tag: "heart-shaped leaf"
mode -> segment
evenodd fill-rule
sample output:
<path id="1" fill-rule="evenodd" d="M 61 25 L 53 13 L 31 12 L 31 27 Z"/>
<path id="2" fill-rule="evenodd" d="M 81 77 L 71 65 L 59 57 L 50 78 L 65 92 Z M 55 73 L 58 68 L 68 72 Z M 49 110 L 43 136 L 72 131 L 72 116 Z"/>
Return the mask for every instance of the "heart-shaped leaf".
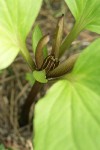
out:
<path id="1" fill-rule="evenodd" d="M 42 1 L 42 0 L 21 0 L 13 0 L 15 1 L 9 0 L 0 0 L 0 69 L 4 69 L 5 68 L 11 64 L 17 55 L 20 50 L 23 51 L 24 51 L 26 37 L 28 34 L 31 28 L 33 23 L 35 20 L 40 8 Z"/>
<path id="2" fill-rule="evenodd" d="M 100 117 L 99 113 L 100 109 L 100 66 L 99 62 L 100 58 L 100 39 L 98 39 L 85 50 L 83 52 L 76 63 L 74 68 L 71 74 L 65 76 L 65 79 L 56 83 L 48 92 L 45 97 L 38 102 L 36 106 L 35 113 L 35 136 L 34 140 L 35 150 L 56 150 L 54 149 L 61 150 L 100 150 Z"/>
<path id="3" fill-rule="evenodd" d="M 80 24 L 80 28 L 84 28 L 83 29 L 85 28 L 91 31 L 98 33 L 100 33 L 100 0 L 65 0 L 65 1 L 70 9 L 77 22 Z"/>

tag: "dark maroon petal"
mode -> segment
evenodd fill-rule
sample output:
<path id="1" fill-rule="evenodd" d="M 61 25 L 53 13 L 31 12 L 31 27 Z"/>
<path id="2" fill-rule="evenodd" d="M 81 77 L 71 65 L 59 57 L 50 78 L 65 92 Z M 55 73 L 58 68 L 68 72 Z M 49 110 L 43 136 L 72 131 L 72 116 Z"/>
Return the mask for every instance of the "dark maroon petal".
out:
<path id="1" fill-rule="evenodd" d="M 52 47 L 52 52 L 50 53 L 56 57 L 54 58 L 59 58 L 59 51 L 62 40 L 63 31 L 64 23 L 64 15 L 62 15 L 59 19 L 56 29 L 54 35 Z"/>
<path id="2" fill-rule="evenodd" d="M 47 78 L 53 78 L 62 76 L 69 72 L 73 69 L 74 65 L 80 54 L 80 53 L 76 54 L 75 54 L 71 56 L 66 60 L 59 65 L 58 67 L 51 71 L 47 74 Z"/>
<path id="3" fill-rule="evenodd" d="M 40 69 L 42 64 L 43 64 L 44 57 L 43 53 L 43 49 L 45 45 L 49 42 L 49 38 L 50 39 L 48 34 L 46 35 L 43 37 L 42 37 L 37 46 L 35 56 L 35 60 L 37 68 L 38 69 Z"/>

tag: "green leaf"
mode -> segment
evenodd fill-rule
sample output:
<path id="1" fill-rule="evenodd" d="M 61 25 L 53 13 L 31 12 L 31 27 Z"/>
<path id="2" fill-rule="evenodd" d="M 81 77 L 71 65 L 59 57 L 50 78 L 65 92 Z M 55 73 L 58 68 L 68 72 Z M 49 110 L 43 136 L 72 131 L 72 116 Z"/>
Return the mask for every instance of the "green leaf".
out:
<path id="1" fill-rule="evenodd" d="M 35 71 L 37 70 L 33 71 L 33 75 L 36 80 L 37 81 L 41 83 L 47 83 L 49 81 L 46 79 L 46 75 L 45 70 L 39 71 Z"/>
<path id="2" fill-rule="evenodd" d="M 100 33 L 100 0 L 72 0 L 74 1 L 69 0 L 65 0 L 65 1 L 67 4 L 72 13 L 76 20 L 80 25 L 81 26 L 79 27 L 84 29 L 85 28 L 91 31 L 98 33 Z"/>
<path id="3" fill-rule="evenodd" d="M 71 74 L 65 76 L 65 79 L 60 81 L 53 85 L 44 98 L 43 98 L 37 103 L 35 111 L 35 122 L 34 120 L 35 126 L 35 136 L 34 140 L 35 150 L 56 150 L 54 149 L 61 150 L 100 150 L 100 113 L 99 115 L 100 109 L 100 63 L 99 65 L 100 59 L 100 39 L 96 40 L 96 41 L 83 51 L 83 52 L 76 63 L 74 68 Z"/>
<path id="4" fill-rule="evenodd" d="M 0 146 L 0 150 L 7 150 L 2 143 Z"/>
<path id="5" fill-rule="evenodd" d="M 15 1 L 9 0 L 0 0 L 0 69 L 3 69 L 9 66 L 14 60 L 20 50 L 23 51 L 25 43 L 26 38 L 37 16 L 41 6 L 42 0 L 21 0 L 13 0 Z"/>
<path id="6" fill-rule="evenodd" d="M 35 82 L 35 80 L 33 76 L 33 73 L 26 73 L 25 79 L 28 81 L 29 81 L 29 82 L 32 86 Z"/>
<path id="7" fill-rule="evenodd" d="M 40 29 L 39 25 L 36 25 L 33 32 L 32 39 L 32 45 L 34 52 L 33 50 L 34 54 L 35 54 L 38 43 L 43 36 L 43 34 L 41 28 Z M 43 49 L 44 55 L 44 59 L 47 55 L 47 49 L 46 45 Z"/>

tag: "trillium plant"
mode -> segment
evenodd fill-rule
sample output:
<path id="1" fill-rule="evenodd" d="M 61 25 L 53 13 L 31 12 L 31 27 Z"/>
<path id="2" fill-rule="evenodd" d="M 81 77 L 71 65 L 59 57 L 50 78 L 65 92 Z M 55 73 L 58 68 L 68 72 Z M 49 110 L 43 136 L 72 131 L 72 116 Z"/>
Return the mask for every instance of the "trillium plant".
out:
<path id="1" fill-rule="evenodd" d="M 79 35 L 81 31 L 88 30 L 100 34 L 100 0 L 65 0 L 66 3 L 75 19 L 75 23 L 72 29 L 68 35 L 63 39 L 63 32 L 64 22 L 66 19 L 63 14 L 58 18 L 58 22 L 52 39 L 48 33 L 43 36 L 39 25 L 36 25 L 32 34 L 32 44 L 34 56 L 34 60 L 26 46 L 26 39 L 37 16 L 41 8 L 42 0 L 0 0 L 0 70 L 7 68 L 15 59 L 18 54 L 22 55 L 22 56 L 31 70 L 32 80 L 36 80 L 33 83 L 32 89 L 23 107 L 22 113 L 19 121 L 20 125 L 24 125 L 28 123 L 28 117 L 30 108 L 37 94 L 43 85 L 53 81 L 54 85 L 48 90 L 45 96 L 38 101 L 35 107 L 34 120 L 33 122 L 34 126 L 34 132 L 33 145 L 35 150 L 90 150 L 100 150 L 100 84 L 100 38 L 97 39 L 85 49 L 80 53 L 75 53 L 61 62 L 61 58 L 65 51 L 69 50 L 71 44 Z M 48 53 L 47 45 L 50 40 L 52 40 L 52 46 L 51 51 Z"/>

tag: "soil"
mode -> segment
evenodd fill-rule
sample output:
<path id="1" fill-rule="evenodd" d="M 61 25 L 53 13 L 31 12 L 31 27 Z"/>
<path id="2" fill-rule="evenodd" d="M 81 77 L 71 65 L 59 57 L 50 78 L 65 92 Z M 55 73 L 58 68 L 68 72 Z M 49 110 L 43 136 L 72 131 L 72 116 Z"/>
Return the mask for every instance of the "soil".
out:
<path id="1" fill-rule="evenodd" d="M 20 128 L 18 121 L 22 107 L 29 92 L 31 88 L 31 86 L 29 82 L 25 79 L 26 75 L 26 73 L 30 71 L 27 65 L 23 60 L 23 58 L 19 55 L 11 66 L 1 72 L 0 77 L 0 143 L 3 143 L 7 148 L 10 147 L 15 150 L 15 149 L 22 150 L 31 150 L 35 148 L 32 148 L 32 123 L 31 118 L 28 125 L 21 127 Z M 44 35 L 50 32 L 51 38 L 51 40 L 57 23 L 57 18 L 63 14 L 65 14 L 64 29 L 64 36 L 68 34 L 70 31 L 74 23 L 74 19 L 66 5 L 63 1 L 57 0 L 52 1 L 52 0 L 49 2 L 45 0 L 41 9 L 38 17 L 35 24 L 39 24 L 42 29 Z M 92 33 L 88 31 L 83 31 L 79 36 L 72 44 L 70 51 L 67 52 L 67 56 L 71 55 L 72 53 L 81 51 L 86 47 L 94 40 L 98 37 L 98 35 L 94 33 Z M 34 57 L 32 53 L 32 44 L 31 40 L 32 32 L 34 28 L 34 25 L 27 39 L 26 43 L 29 50 L 32 56 Z M 38 93 L 37 98 L 38 99 L 43 96 L 49 87 L 49 85 L 45 85 L 43 90 Z M 34 106 L 30 111 L 30 118 L 32 117 Z M 49 42 L 48 48 L 50 51 L 52 41 Z"/>

